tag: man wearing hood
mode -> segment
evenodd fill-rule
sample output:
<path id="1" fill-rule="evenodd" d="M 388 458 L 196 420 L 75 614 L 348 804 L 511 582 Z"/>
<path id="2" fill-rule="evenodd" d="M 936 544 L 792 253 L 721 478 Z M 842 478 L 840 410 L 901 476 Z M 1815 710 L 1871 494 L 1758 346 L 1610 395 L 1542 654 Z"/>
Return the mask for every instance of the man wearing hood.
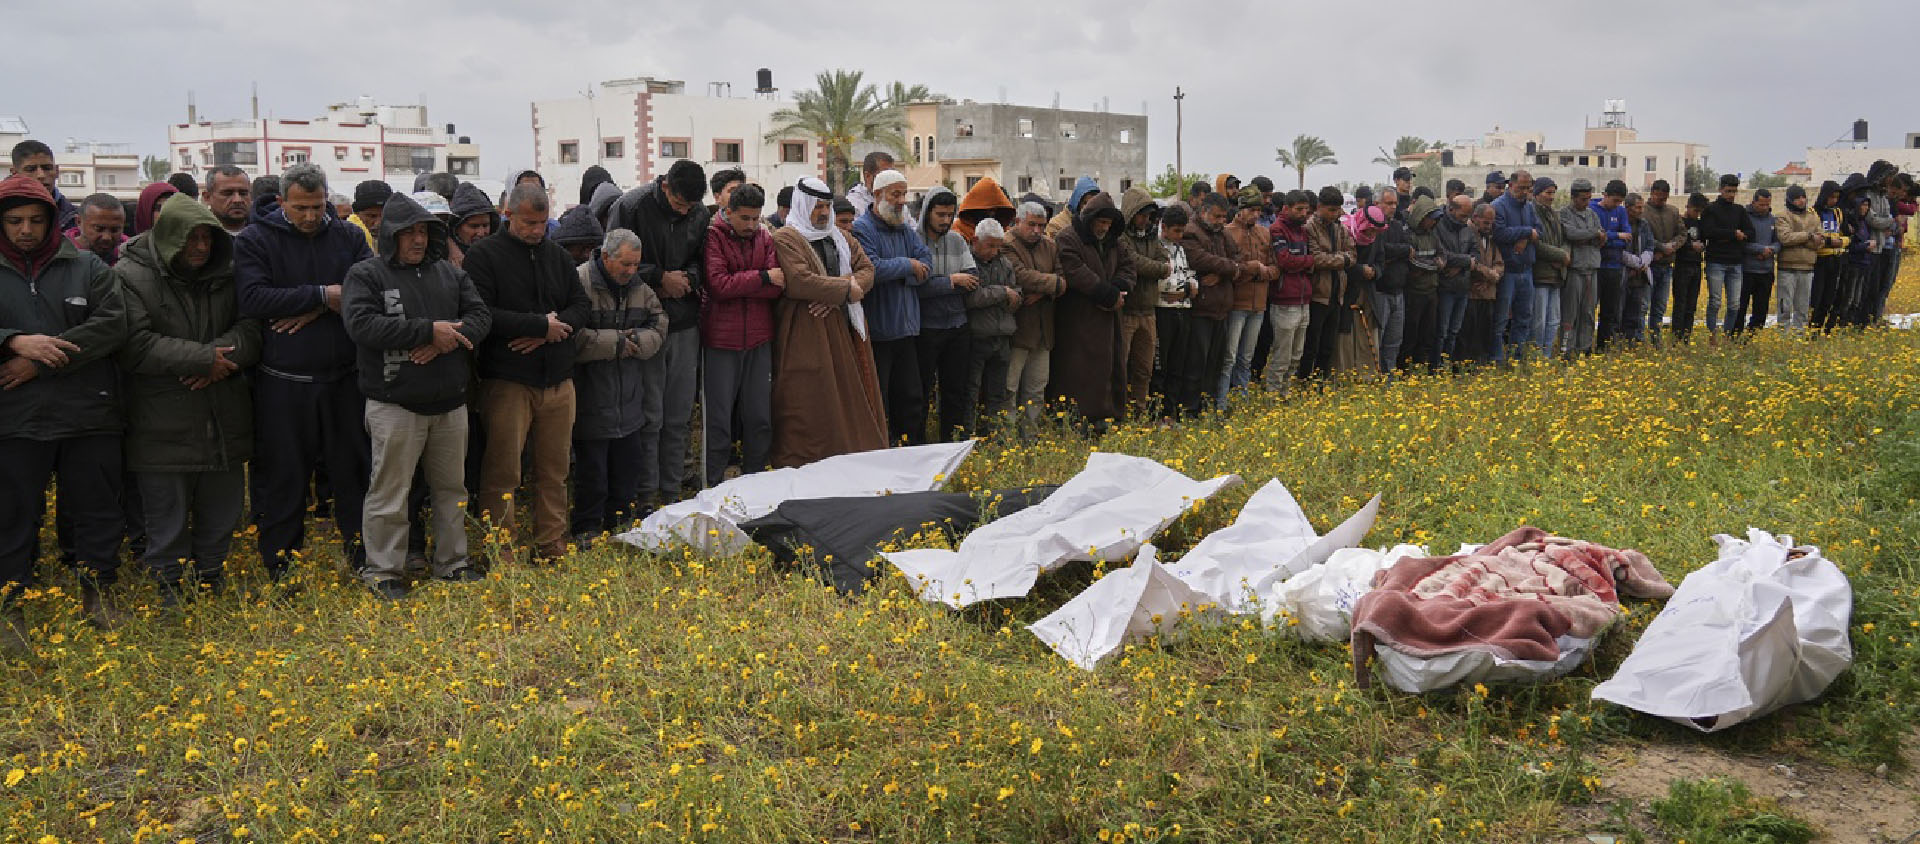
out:
<path id="1" fill-rule="evenodd" d="M 76 225 L 80 210 L 58 190 L 59 167 L 54 158 L 51 148 L 41 141 L 29 139 L 18 142 L 11 150 L 11 175 L 22 175 L 37 180 L 49 192 L 56 210 L 56 216 L 54 221 L 56 233 L 68 231 Z"/>
<path id="2" fill-rule="evenodd" d="M 16 597 L 34 581 L 38 528 L 49 480 L 57 480 L 57 511 L 71 519 L 75 559 L 80 563 L 84 612 L 97 626 L 110 627 L 118 619 L 104 601 L 103 591 L 117 579 L 118 553 L 123 531 L 121 438 L 124 424 L 119 374 L 109 357 L 126 339 L 126 315 L 122 292 L 110 269 L 92 253 L 80 251 L 54 227 L 59 215 L 52 195 L 34 176 L 18 175 L 0 181 L 0 396 L 0 500 L 0 653 L 17 658 L 31 657 L 26 620 Z"/>
<path id="3" fill-rule="evenodd" d="M 370 460 L 364 422 L 364 399 L 354 379 L 357 352 L 341 320 L 342 284 L 351 266 L 373 255 L 358 229 L 325 213 L 326 175 L 316 164 L 290 166 L 282 176 L 284 195 L 272 211 L 246 228 L 234 241 L 236 289 L 242 316 L 260 321 L 264 329 L 261 360 L 253 383 L 256 443 L 251 471 L 251 500 L 258 528 L 260 555 L 271 578 L 282 579 L 305 540 L 308 483 L 315 466 L 323 463 L 333 491 L 335 517 L 352 570 L 362 567 L 361 516 Z"/>
<path id="4" fill-rule="evenodd" d="M 1798 332 L 1808 325 L 1814 270 L 1818 260 L 1818 251 L 1826 241 L 1820 218 L 1809 206 L 1806 192 L 1803 186 L 1795 185 L 1787 188 L 1785 210 L 1775 216 L 1774 231 L 1781 248 L 1778 257 L 1778 295 L 1780 322 L 1789 332 Z"/>
<path id="5" fill-rule="evenodd" d="M 493 234 L 499 227 L 499 215 L 494 205 L 480 188 L 469 183 L 461 183 L 449 205 L 450 214 L 449 261 L 457 268 L 463 267 L 465 254 L 478 241 Z"/>
<path id="6" fill-rule="evenodd" d="M 1435 359 L 1442 363 L 1459 360 L 1458 343 L 1468 308 L 1474 268 L 1478 264 L 1479 236 L 1471 221 L 1475 205 L 1470 195 L 1463 191 L 1449 199 L 1444 215 L 1435 226 L 1439 241 L 1439 278 L 1436 299 L 1436 325 L 1439 340 Z"/>
<path id="7" fill-rule="evenodd" d="M 1358 264 L 1358 251 L 1351 232 L 1340 220 L 1344 196 L 1337 187 L 1325 186 L 1319 192 L 1317 205 L 1305 228 L 1314 261 L 1313 287 L 1309 308 L 1309 321 L 1299 373 L 1301 378 L 1331 374 L 1334 364 L 1334 349 L 1337 338 L 1336 304 L 1344 298 L 1348 271 Z"/>
<path id="8" fill-rule="evenodd" d="M 251 204 L 248 221 L 249 225 L 266 220 L 279 207 L 282 181 L 280 175 L 262 175 L 253 179 L 250 188 Z"/>
<path id="9" fill-rule="evenodd" d="M 931 284 L 920 287 L 921 322 L 916 353 L 921 387 L 930 398 L 937 396 L 939 441 L 951 441 L 969 436 L 967 429 L 966 388 L 971 360 L 971 334 L 967 320 L 966 295 L 978 286 L 977 271 L 967 239 L 954 229 L 959 199 L 944 186 L 936 186 L 922 199 L 918 230 L 932 257 L 930 277 L 947 277 L 949 284 L 943 289 Z M 911 428 L 908 444 L 925 443 L 924 424 Z"/>
<path id="10" fill-rule="evenodd" d="M 151 228 L 161 206 L 171 197 L 178 193 L 177 189 L 165 182 L 153 182 L 143 188 L 135 205 L 134 225 L 128 230 L 132 234 L 138 234 Z"/>
<path id="11" fill-rule="evenodd" d="M 1721 305 L 1724 299 L 1728 321 L 1725 330 L 1734 335 L 1739 330 L 1732 317 L 1741 297 L 1742 272 L 1746 257 L 1745 245 L 1755 238 L 1751 214 L 1736 202 L 1739 189 L 1739 176 L 1725 173 L 1719 180 L 1719 195 L 1702 214 L 1700 228 L 1706 247 L 1704 253 L 1704 272 L 1708 293 L 1706 320 L 1710 342 L 1717 342 L 1720 331 Z"/>
<path id="12" fill-rule="evenodd" d="M 1051 352 L 1055 344 L 1055 302 L 1067 287 L 1060 273 L 1057 243 L 1043 233 L 1048 219 L 1047 209 L 1040 202 L 1026 201 L 1016 211 L 1016 224 L 1005 246 L 1014 265 L 1016 285 L 1023 295 L 1022 305 L 1016 312 L 1016 329 L 1008 371 L 1007 388 L 1029 427 L 1037 423 L 1044 406 L 1045 393 L 1050 377 Z"/>
<path id="13" fill-rule="evenodd" d="M 1161 208 L 1144 188 L 1136 186 L 1123 193 L 1121 213 L 1127 224 L 1119 242 L 1132 253 L 1135 277 L 1134 294 L 1126 297 L 1121 316 L 1120 358 L 1124 365 L 1127 388 L 1126 407 L 1128 412 L 1143 412 L 1148 405 L 1157 343 L 1158 285 L 1170 274 L 1169 256 L 1158 235 Z"/>
<path id="14" fill-rule="evenodd" d="M 1054 346 L 1049 395 L 1099 429 L 1120 415 L 1124 402 L 1126 382 L 1118 354 L 1119 312 L 1135 281 L 1132 250 L 1119 244 L 1126 222 L 1110 196 L 1098 192 L 1083 200 L 1071 229 L 1058 238 L 1061 272 L 1068 288 L 1058 301 L 1055 316 L 1058 342 Z"/>
<path id="15" fill-rule="evenodd" d="M 1439 342 L 1437 292 L 1444 259 L 1438 227 L 1444 213 L 1432 196 L 1424 193 L 1413 201 L 1405 216 L 1413 221 L 1408 235 L 1409 255 L 1404 308 L 1405 312 L 1402 352 L 1395 364 L 1402 370 L 1426 369 L 1430 371 L 1437 367 Z"/>
<path id="16" fill-rule="evenodd" d="M 1067 202 L 1047 224 L 1046 235 L 1050 238 L 1056 238 L 1071 225 L 1082 203 L 1088 198 L 1101 192 L 1094 179 L 1087 175 L 1082 175 L 1076 181 L 1075 186 Z"/>
<path id="17" fill-rule="evenodd" d="M 514 491 L 520 486 L 524 451 L 532 448 L 533 561 L 552 562 L 566 552 L 568 454 L 576 418 L 575 367 L 577 348 L 572 336 L 587 324 L 592 309 L 570 255 L 547 235 L 550 204 L 545 189 L 537 184 L 520 184 L 509 190 L 506 222 L 498 232 L 472 245 L 464 267 L 489 310 L 492 321 L 479 353 L 480 385 L 479 402 L 487 439 L 480 486 L 480 514 L 510 539 L 516 528 Z"/>
<path id="18" fill-rule="evenodd" d="M 229 164 L 208 168 L 202 194 L 202 201 L 209 207 L 227 233 L 237 235 L 250 222 L 252 206 L 251 197 L 252 181 L 243 170 Z"/>
<path id="19" fill-rule="evenodd" d="M 1866 222 L 1871 239 L 1868 250 L 1873 256 L 1871 269 L 1859 297 L 1855 315 L 1855 323 L 1866 327 L 1877 322 L 1882 312 L 1884 301 L 1893 281 L 1893 274 L 1897 269 L 1898 225 L 1889 188 L 1899 169 L 1890 162 L 1883 159 L 1874 161 L 1865 175 L 1865 186 L 1862 192 L 1868 203 Z"/>
<path id="20" fill-rule="evenodd" d="M 707 230 L 703 259 L 709 293 L 702 309 L 705 428 L 705 483 L 710 487 L 722 483 L 735 442 L 739 440 L 742 474 L 767 470 L 773 434 L 772 385 L 775 304 L 785 292 L 785 276 L 778 263 L 771 234 L 761 224 L 766 195 L 760 186 L 748 184 L 733 190 L 726 207 Z"/>
<path id="21" fill-rule="evenodd" d="M 587 548 L 606 532 L 619 532 L 643 516 L 656 490 L 646 486 L 645 465 L 648 425 L 646 380 L 652 375 L 646 362 L 658 353 L 671 327 L 660 302 L 649 286 L 636 280 L 645 258 L 640 239 L 632 232 L 616 229 L 578 270 L 578 283 L 591 304 L 586 323 L 572 338 L 577 350 L 575 377 L 578 407 L 572 433 L 575 462 L 573 507 L 569 529 L 578 547 Z M 724 407 L 708 414 L 731 420 L 735 406 L 728 395 Z M 722 435 L 719 445 L 730 450 L 731 439 Z M 721 402 L 718 390 L 710 401 Z"/>
<path id="22" fill-rule="evenodd" d="M 640 278 L 657 293 L 667 318 L 668 334 L 660 352 L 647 361 L 648 430 L 644 438 L 642 489 L 655 489 L 663 499 L 678 500 L 687 484 L 687 452 L 691 435 L 692 414 L 698 393 L 701 346 L 699 335 L 700 302 L 705 295 L 705 274 L 702 252 L 711 218 L 702 202 L 709 185 L 703 168 L 689 160 L 676 161 L 664 176 L 627 192 L 609 208 L 607 229 L 626 228 L 641 238 L 644 256 Z"/>
<path id="23" fill-rule="evenodd" d="M 1280 279 L 1280 272 L 1273 262 L 1272 236 L 1269 230 L 1257 221 L 1264 203 L 1257 189 L 1246 186 L 1235 195 L 1234 217 L 1222 229 L 1243 271 L 1232 284 L 1231 309 L 1226 319 L 1220 370 L 1213 386 L 1215 405 L 1224 409 L 1229 390 L 1245 387 L 1252 379 L 1254 357 L 1265 316 L 1269 286 Z"/>
<path id="24" fill-rule="evenodd" d="M 1010 228 L 1015 221 L 1015 206 L 1004 190 L 990 177 L 983 177 L 960 200 L 954 228 L 969 243 L 973 242 L 975 228 L 980 221 L 991 218 L 1000 223 L 1003 229 Z"/>
<path id="25" fill-rule="evenodd" d="M 770 460 L 776 468 L 796 467 L 835 455 L 886 448 L 887 440 L 882 400 L 867 339 L 870 329 L 861 303 L 873 284 L 873 268 L 857 240 L 834 225 L 833 197 L 824 181 L 809 176 L 797 181 L 793 210 L 786 224 L 772 236 L 786 286 L 776 308 L 773 397 L 775 439 Z"/>
<path id="26" fill-rule="evenodd" d="M 121 202 L 108 194 L 96 193 L 85 198 L 81 204 L 76 228 L 69 236 L 76 247 L 93 253 L 110 266 L 116 265 L 120 259 L 122 246 L 129 238 L 124 234 L 126 215 Z"/>
<path id="27" fill-rule="evenodd" d="M 950 292 L 950 280 L 933 272 L 933 258 L 917 228 L 905 218 L 906 177 L 897 170 L 886 170 L 873 178 L 874 202 L 854 223 L 852 232 L 875 267 L 874 288 L 862 303 L 871 332 L 874 361 L 887 415 L 889 443 L 922 442 L 924 437 L 926 398 L 918 361 L 919 334 L 921 329 L 920 299 L 929 287 L 933 293 Z"/>
<path id="28" fill-rule="evenodd" d="M 1822 235 L 1818 248 L 1810 305 L 1810 324 L 1829 334 L 1845 318 L 1845 304 L 1840 295 L 1842 274 L 1845 269 L 1847 251 L 1850 243 L 1845 222 L 1846 212 L 1842 209 L 1840 185 L 1832 180 L 1822 184 L 1814 205 Z"/>
<path id="29" fill-rule="evenodd" d="M 1234 212 L 1230 198 L 1215 191 L 1200 202 L 1194 222 L 1185 229 L 1182 245 L 1189 268 L 1200 279 L 1200 289 L 1191 310 L 1190 360 L 1197 365 L 1191 373 L 1175 373 L 1193 378 L 1192 391 L 1182 390 L 1186 405 L 1180 409 L 1190 416 L 1198 416 L 1206 406 L 1218 406 L 1218 379 L 1233 353 L 1226 348 L 1227 323 L 1234 304 L 1234 285 L 1251 273 L 1248 264 L 1242 261 L 1226 230 L 1227 223 Z"/>
<path id="30" fill-rule="evenodd" d="M 151 230 L 128 242 L 125 261 L 115 269 L 128 305 L 129 339 L 116 358 L 130 381 L 129 420 L 124 449 L 126 465 L 137 487 L 148 544 L 142 557 L 158 585 L 162 604 L 174 606 L 182 599 L 186 560 L 201 587 L 219 589 L 232 536 L 241 523 L 245 493 L 245 464 L 253 454 L 253 406 L 246 379 L 236 376 L 259 362 L 262 338 L 259 321 L 241 317 L 234 284 L 232 240 L 208 206 L 183 200 L 165 205 Z"/>
<path id="31" fill-rule="evenodd" d="M 468 429 L 467 401 L 474 351 L 489 333 L 492 315 L 469 276 L 447 261 L 449 235 L 445 223 L 406 195 L 391 196 L 382 209 L 378 255 L 358 263 L 347 276 L 343 315 L 348 333 L 358 347 L 358 381 L 366 397 L 365 424 L 371 438 L 372 468 L 364 516 L 368 560 L 361 577 L 377 596 L 391 601 L 407 596 L 406 563 L 410 490 L 417 472 L 422 472 L 430 492 L 433 527 L 432 575 L 446 581 L 469 581 L 481 579 L 468 556 L 465 516 L 467 501 L 465 469 Z"/>
<path id="32" fill-rule="evenodd" d="M 588 166 L 582 173 L 578 194 L 578 205 L 589 205 L 596 194 L 600 185 L 605 184 L 613 184 L 614 181 L 609 171 L 601 165 L 596 164 Z"/>
<path id="33" fill-rule="evenodd" d="M 622 197 L 622 192 L 611 180 L 601 183 L 595 187 L 594 192 L 586 204 L 595 220 L 599 222 L 603 228 L 607 225 L 612 207 Z"/>
<path id="34" fill-rule="evenodd" d="M 365 180 L 356 185 L 351 206 L 352 213 L 346 219 L 365 235 L 369 248 L 380 254 L 376 234 L 380 230 L 380 224 L 385 204 L 394 192 L 388 184 L 381 180 Z"/>
<path id="35" fill-rule="evenodd" d="M 577 267 L 585 264 L 600 246 L 605 234 L 603 227 L 593 216 L 589 207 L 584 205 L 577 205 L 562 214 L 558 224 L 551 232 L 552 239 L 564 249 Z"/>
<path id="36" fill-rule="evenodd" d="M 1532 318 L 1531 340 L 1544 359 L 1551 359 L 1557 351 L 1557 336 L 1562 320 L 1561 314 L 1563 291 L 1570 254 L 1561 217 L 1555 206 L 1558 185 L 1550 178 L 1543 177 L 1535 181 L 1533 191 L 1536 216 L 1539 222 L 1541 235 L 1535 246 L 1538 251 L 1533 274 L 1535 288 Z"/>
<path id="37" fill-rule="evenodd" d="M 856 218 L 864 216 L 875 200 L 877 189 L 873 187 L 874 180 L 881 173 L 893 169 L 896 161 L 891 154 L 880 151 L 873 151 L 864 156 L 861 166 L 861 182 L 846 191 L 844 198 L 853 206 Z"/>
<path id="38" fill-rule="evenodd" d="M 1775 234 L 1771 192 L 1765 189 L 1754 190 L 1752 202 L 1746 208 L 1754 236 L 1745 242 L 1746 256 L 1742 268 L 1742 281 L 1738 304 L 1728 330 L 1730 335 L 1741 329 L 1758 330 L 1765 327 L 1775 279 L 1776 261 L 1780 245 Z"/>

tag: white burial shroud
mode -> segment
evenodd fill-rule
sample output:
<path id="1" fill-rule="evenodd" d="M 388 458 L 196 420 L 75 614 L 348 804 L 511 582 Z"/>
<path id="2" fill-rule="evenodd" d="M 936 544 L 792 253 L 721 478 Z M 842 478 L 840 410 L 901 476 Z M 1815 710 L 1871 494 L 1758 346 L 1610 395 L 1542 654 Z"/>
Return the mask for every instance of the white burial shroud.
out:
<path id="1" fill-rule="evenodd" d="M 681 542 L 705 554 L 727 555 L 743 551 L 752 541 L 736 524 L 765 516 L 789 499 L 868 496 L 939 490 L 975 447 L 973 441 L 867 451 L 834 456 L 801 467 L 779 469 L 740 476 L 708 489 L 689 499 L 657 510 L 634 529 L 619 535 L 618 539 L 650 551 L 659 551 Z"/>
<path id="2" fill-rule="evenodd" d="M 982 601 L 1026 595 L 1040 575 L 1074 561 L 1121 561 L 1187 510 L 1241 480 L 1233 474 L 1198 482 L 1151 459 L 1097 451 L 1089 456 L 1085 468 L 1039 504 L 973 530 L 955 550 L 925 549 L 886 553 L 886 560 L 901 570 L 922 600 L 944 603 L 957 609 Z"/>
<path id="3" fill-rule="evenodd" d="M 1207 617 L 1255 612 L 1286 579 L 1321 566 L 1335 551 L 1361 543 L 1377 517 L 1380 500 L 1378 495 L 1324 537 L 1318 536 L 1291 494 L 1279 480 L 1272 479 L 1249 498 L 1233 525 L 1207 536 L 1176 563 L 1160 564 L 1148 546 L 1131 567 L 1108 574 L 1051 614 L 1030 626 L 1029 630 L 1068 661 L 1089 670 L 1128 641 L 1170 631 L 1183 612 Z"/>
<path id="4" fill-rule="evenodd" d="M 1818 696 L 1853 661 L 1848 633 L 1853 595 L 1846 576 L 1813 546 L 1793 547 L 1792 537 L 1750 528 L 1747 541 L 1718 534 L 1719 559 L 1687 575 L 1659 615 L 1650 623 L 1614 676 L 1592 690 L 1592 697 L 1711 733 Z M 1789 560 L 1792 551 L 1804 554 Z"/>

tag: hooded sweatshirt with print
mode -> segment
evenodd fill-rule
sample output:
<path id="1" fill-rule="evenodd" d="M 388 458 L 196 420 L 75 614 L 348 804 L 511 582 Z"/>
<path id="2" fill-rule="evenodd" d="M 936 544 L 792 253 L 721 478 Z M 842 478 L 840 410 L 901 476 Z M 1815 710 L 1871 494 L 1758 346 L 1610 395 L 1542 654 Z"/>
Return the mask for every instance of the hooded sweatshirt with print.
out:
<path id="1" fill-rule="evenodd" d="M 240 317 L 233 273 L 233 238 L 204 203 L 181 201 L 164 205 L 150 230 L 128 241 L 123 260 L 115 269 L 127 305 L 129 336 L 116 358 L 127 377 L 128 428 L 123 444 L 127 468 L 136 472 L 200 472 L 233 470 L 252 457 L 253 411 L 248 379 L 235 374 L 196 391 L 181 379 L 209 374 L 219 348 L 231 348 L 224 358 L 244 370 L 258 363 L 262 343 L 260 322 Z M 194 228 L 205 226 L 212 231 L 209 257 L 199 269 L 190 269 L 177 260 Z"/>
<path id="2" fill-rule="evenodd" d="M 343 295 L 343 313 L 348 334 L 359 346 L 358 383 L 367 399 L 397 405 L 420 415 L 439 415 L 458 409 L 468 401 L 467 389 L 472 379 L 474 354 L 462 346 L 438 355 L 424 365 L 411 361 L 411 350 L 433 343 L 435 321 L 460 322 L 459 333 L 479 350 L 491 327 L 491 313 L 468 274 L 447 261 L 449 236 L 446 224 L 407 195 L 395 193 L 384 205 L 379 234 L 379 255 L 360 262 L 348 274 Z M 396 244 L 398 233 L 424 222 L 429 240 L 422 261 L 413 265 L 402 265 Z"/>
<path id="3" fill-rule="evenodd" d="M 968 240 L 953 224 L 939 238 L 933 238 L 927 227 L 936 197 L 954 197 L 953 192 L 942 186 L 935 186 L 922 201 L 918 221 L 919 231 L 933 259 L 930 263 L 929 278 L 949 279 L 944 288 L 931 284 L 922 286 L 919 291 L 921 323 L 923 329 L 938 330 L 961 328 L 967 325 L 966 291 L 954 289 L 950 280 L 955 273 L 975 275 L 975 263 Z"/>
<path id="4" fill-rule="evenodd" d="M 1828 207 L 1829 199 L 1838 199 L 1840 192 L 1840 184 L 1830 180 L 1823 183 L 1813 206 L 1826 239 L 1818 253 L 1821 258 L 1846 255 L 1850 241 L 1845 220 L 1846 214 L 1842 205 L 1838 204 Z"/>
<path id="5" fill-rule="evenodd" d="M 97 255 L 77 249 L 57 228 L 57 210 L 51 194 L 35 179 L 22 175 L 0 180 L 0 213 L 31 202 L 44 208 L 48 225 L 45 239 L 31 252 L 20 251 L 9 238 L 0 238 L 0 362 L 16 356 L 4 346 L 18 333 L 56 336 L 80 347 L 80 352 L 68 352 L 68 363 L 56 369 L 35 363 L 39 375 L 0 397 L 0 430 L 7 436 L 42 441 L 121 432 L 123 425 L 120 378 L 110 357 L 125 340 L 127 327 L 124 299 L 111 270 Z"/>

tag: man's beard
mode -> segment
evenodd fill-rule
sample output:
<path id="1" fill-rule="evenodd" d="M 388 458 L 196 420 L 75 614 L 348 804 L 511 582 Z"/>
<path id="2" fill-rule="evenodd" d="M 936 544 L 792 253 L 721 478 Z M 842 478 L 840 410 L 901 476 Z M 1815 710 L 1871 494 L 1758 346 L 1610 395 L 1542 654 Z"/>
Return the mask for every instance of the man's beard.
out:
<path id="1" fill-rule="evenodd" d="M 885 201 L 877 201 L 874 206 L 874 212 L 883 222 L 897 226 L 903 223 L 903 210 L 901 206 Z"/>

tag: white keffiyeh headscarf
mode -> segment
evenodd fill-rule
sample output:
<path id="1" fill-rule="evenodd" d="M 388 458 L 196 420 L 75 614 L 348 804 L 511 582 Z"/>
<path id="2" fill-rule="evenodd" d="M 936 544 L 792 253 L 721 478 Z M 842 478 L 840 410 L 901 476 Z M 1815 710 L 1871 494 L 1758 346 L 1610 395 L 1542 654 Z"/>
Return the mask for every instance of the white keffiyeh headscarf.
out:
<path id="1" fill-rule="evenodd" d="M 828 268 L 832 275 L 851 278 L 851 248 L 844 235 L 834 223 L 831 213 L 824 228 L 815 228 L 812 221 L 814 209 L 820 203 L 831 205 L 832 193 L 824 182 L 814 177 L 806 177 L 797 181 L 787 225 L 798 232 L 810 243 L 829 237 L 833 240 L 838 260 L 838 268 Z M 864 339 L 868 335 L 862 306 L 857 302 L 847 304 L 848 316 L 858 334 Z"/>

